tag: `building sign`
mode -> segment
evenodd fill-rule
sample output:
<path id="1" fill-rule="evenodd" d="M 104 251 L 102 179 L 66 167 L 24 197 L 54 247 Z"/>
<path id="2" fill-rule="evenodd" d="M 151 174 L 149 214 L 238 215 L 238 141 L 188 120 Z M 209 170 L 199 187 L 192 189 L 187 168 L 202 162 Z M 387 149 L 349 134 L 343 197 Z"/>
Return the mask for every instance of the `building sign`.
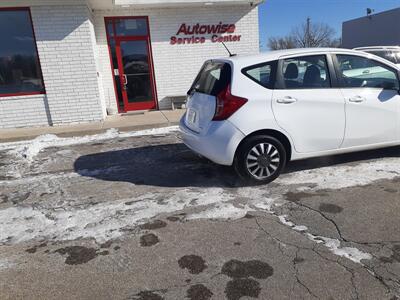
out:
<path id="1" fill-rule="evenodd" d="M 185 23 L 181 24 L 175 36 L 170 37 L 170 45 L 193 44 L 201 44 L 205 43 L 207 39 L 210 39 L 212 43 L 223 42 L 239 42 L 241 39 L 241 35 L 235 35 L 236 27 L 234 24 L 223 24 L 221 21 L 217 24 L 199 24 L 189 25 Z"/>

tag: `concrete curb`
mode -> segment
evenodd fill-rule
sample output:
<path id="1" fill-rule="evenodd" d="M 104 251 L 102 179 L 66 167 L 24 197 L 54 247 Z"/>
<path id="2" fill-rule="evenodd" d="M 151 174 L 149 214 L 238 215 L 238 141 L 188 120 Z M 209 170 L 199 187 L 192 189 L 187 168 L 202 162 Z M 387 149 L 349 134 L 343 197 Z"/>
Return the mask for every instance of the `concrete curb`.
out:
<path id="1" fill-rule="evenodd" d="M 179 125 L 179 122 L 171 122 L 167 123 L 162 123 L 147 125 L 141 125 L 125 127 L 113 127 L 121 132 L 136 131 L 149 129 L 166 127 Z M 55 133 L 50 133 L 56 135 L 59 137 L 76 137 L 88 135 L 101 134 L 112 128 L 104 128 L 102 129 L 94 129 L 80 130 L 67 132 Z M 0 137 L 0 143 L 13 142 L 27 140 L 31 140 L 43 134 L 34 134 L 32 135 L 28 135 L 5 138 Z"/>
<path id="2" fill-rule="evenodd" d="M 165 127 L 178 125 L 180 119 L 184 112 L 184 110 L 178 110 L 165 113 L 159 111 L 146 113 L 139 116 L 135 115 L 113 117 L 103 122 L 96 122 L 92 123 L 71 125 L 56 127 L 21 128 L 17 129 L 6 129 L 0 130 L 0 143 L 11 142 L 26 140 L 30 140 L 45 134 L 53 134 L 62 137 L 69 137 L 89 135 L 103 133 L 112 128 L 116 129 L 122 132 L 143 130 L 148 129 Z"/>

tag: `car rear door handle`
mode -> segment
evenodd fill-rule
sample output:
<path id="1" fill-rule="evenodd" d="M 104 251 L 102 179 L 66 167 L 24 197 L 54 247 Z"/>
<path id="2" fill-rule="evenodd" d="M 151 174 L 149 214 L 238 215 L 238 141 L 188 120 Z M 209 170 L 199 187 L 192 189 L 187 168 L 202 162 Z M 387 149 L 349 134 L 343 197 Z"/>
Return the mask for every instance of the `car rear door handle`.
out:
<path id="1" fill-rule="evenodd" d="M 284 104 L 289 104 L 297 102 L 297 99 L 290 96 L 287 96 L 276 100 L 277 103 Z"/>
<path id="2" fill-rule="evenodd" d="M 351 97 L 347 100 L 349 100 L 349 102 L 360 103 L 365 101 L 366 99 L 364 97 L 360 96 L 353 96 L 355 97 Z"/>

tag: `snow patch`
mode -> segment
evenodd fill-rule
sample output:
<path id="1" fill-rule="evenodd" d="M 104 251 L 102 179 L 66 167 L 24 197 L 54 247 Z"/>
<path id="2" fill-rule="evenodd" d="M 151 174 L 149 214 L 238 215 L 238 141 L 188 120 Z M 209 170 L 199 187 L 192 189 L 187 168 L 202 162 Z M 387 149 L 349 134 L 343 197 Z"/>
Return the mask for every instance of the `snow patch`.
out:
<path id="1" fill-rule="evenodd" d="M 313 184 L 317 185 L 314 189 L 338 189 L 362 185 L 366 185 L 378 180 L 387 179 L 391 179 L 400 176 L 400 158 L 384 158 L 351 166 L 345 165 L 332 166 L 296 172 L 286 175 L 281 176 L 276 182 L 282 185 L 290 185 Z M 308 190 L 306 188 L 302 190 Z"/>
<path id="2" fill-rule="evenodd" d="M 305 226 L 297 225 L 287 219 L 287 215 L 282 215 L 278 217 L 281 223 L 292 228 L 297 231 L 304 232 L 309 239 L 319 244 L 323 244 L 326 247 L 333 253 L 339 256 L 348 258 L 354 262 L 362 264 L 360 260 L 367 260 L 372 259 L 372 255 L 368 253 L 363 252 L 356 248 L 352 247 L 341 247 L 341 244 L 339 240 L 325 237 L 321 236 L 316 236 L 305 232 L 309 229 Z"/>
<path id="3" fill-rule="evenodd" d="M 330 251 L 336 255 L 347 258 L 354 262 L 361 264 L 361 260 L 369 260 L 373 258 L 371 254 L 363 252 L 356 248 L 352 247 L 341 247 L 341 243 L 339 240 L 320 236 L 315 236 L 311 234 L 308 233 L 307 236 L 309 239 L 317 243 L 323 243 Z"/>
<path id="4" fill-rule="evenodd" d="M 219 204 L 233 199 L 232 195 L 226 193 L 222 188 L 212 188 L 202 192 L 193 192 L 185 189 L 177 191 L 170 197 L 165 197 L 161 194 L 148 193 L 133 199 L 125 199 L 112 202 L 106 202 L 83 208 L 58 211 L 47 209 L 40 209 L 29 207 L 11 207 L 0 211 L 0 242 L 18 243 L 38 238 L 43 238 L 59 240 L 73 240 L 81 238 L 93 238 L 100 242 L 119 237 L 123 233 L 120 229 L 129 226 L 136 226 L 160 214 L 172 213 L 188 207 L 200 205 Z"/>
<path id="5" fill-rule="evenodd" d="M 32 140 L 6 143 L 0 144 L 0 150 L 9 150 L 9 153 L 19 158 L 25 159 L 26 161 L 31 162 L 37 154 L 45 148 L 69 146 L 117 138 L 125 138 L 150 135 L 161 135 L 170 133 L 178 130 L 178 126 L 173 126 L 169 127 L 159 128 L 139 131 L 125 132 L 121 133 L 115 129 L 109 129 L 104 133 L 79 137 L 75 137 L 61 138 L 52 134 L 48 134 L 40 136 Z"/>
<path id="6" fill-rule="evenodd" d="M 24 177 L 16 177 L 16 179 L 8 180 L 0 180 L 0 185 L 6 185 L 10 186 L 31 184 L 34 183 L 46 181 L 65 180 L 82 176 L 91 177 L 116 173 L 126 170 L 124 168 L 117 166 L 112 167 L 88 170 L 90 169 L 82 169 L 76 172 L 62 172 L 55 174 L 43 174 L 34 176 Z"/>
<path id="7" fill-rule="evenodd" d="M 245 201 L 245 204 L 219 203 L 214 204 L 216 205 L 210 205 L 200 212 L 192 214 L 187 217 L 189 219 L 218 219 L 216 218 L 225 219 L 238 219 L 243 217 L 249 212 L 253 211 L 260 210 L 268 212 L 272 212 L 272 207 L 279 204 L 279 200 L 269 197 L 268 192 L 265 188 L 248 187 L 244 187 L 235 190 L 235 196 L 231 196 L 231 200 L 241 198 Z M 206 205 L 206 203 L 197 203 L 202 205 Z M 213 204 L 212 202 L 207 204 Z"/>
<path id="8" fill-rule="evenodd" d="M 281 223 L 292 228 L 294 230 L 298 231 L 303 232 L 308 230 L 308 227 L 301 225 L 296 225 L 292 222 L 288 220 L 287 219 L 287 215 L 282 215 L 278 217 Z"/>
<path id="9" fill-rule="evenodd" d="M 223 204 L 218 204 L 213 207 L 213 208 L 197 213 L 187 216 L 187 219 L 191 220 L 196 219 L 238 219 L 244 217 L 249 210 L 250 210 L 248 206 L 246 206 L 241 208 L 233 205 L 234 204 L 228 203 L 221 203 Z"/>

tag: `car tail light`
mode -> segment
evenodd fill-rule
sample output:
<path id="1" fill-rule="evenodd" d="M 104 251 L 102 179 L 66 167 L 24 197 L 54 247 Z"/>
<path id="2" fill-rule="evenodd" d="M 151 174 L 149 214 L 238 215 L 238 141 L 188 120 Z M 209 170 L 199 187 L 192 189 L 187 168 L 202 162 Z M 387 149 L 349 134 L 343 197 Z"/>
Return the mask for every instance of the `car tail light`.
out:
<path id="1" fill-rule="evenodd" d="M 232 95 L 230 90 L 230 86 L 228 84 L 227 87 L 218 94 L 216 98 L 216 110 L 215 114 L 213 118 L 213 121 L 218 121 L 225 120 L 227 119 L 243 106 L 243 105 L 249 100 L 244 98 Z"/>

